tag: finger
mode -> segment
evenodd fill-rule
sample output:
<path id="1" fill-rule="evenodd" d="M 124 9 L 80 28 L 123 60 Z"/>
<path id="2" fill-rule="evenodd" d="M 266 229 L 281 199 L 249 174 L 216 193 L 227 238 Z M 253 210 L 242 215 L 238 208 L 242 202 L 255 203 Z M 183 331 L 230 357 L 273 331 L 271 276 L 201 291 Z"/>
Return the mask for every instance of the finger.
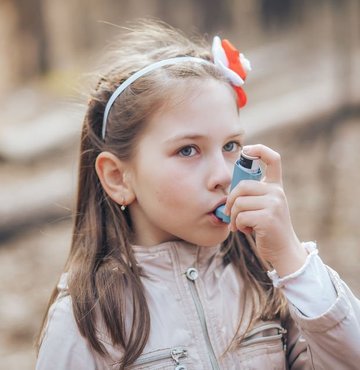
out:
<path id="1" fill-rule="evenodd" d="M 231 230 L 235 230 L 237 226 L 236 225 L 236 220 L 239 214 L 245 212 L 254 211 L 258 211 L 264 209 L 267 205 L 267 197 L 263 196 L 246 196 L 244 197 L 240 197 L 235 200 L 231 209 L 230 220 L 230 226 Z"/>
<path id="2" fill-rule="evenodd" d="M 234 203 L 238 197 L 247 196 L 258 196 L 265 195 L 268 191 L 268 184 L 261 182 L 253 180 L 242 180 L 230 193 L 228 196 L 225 207 L 224 213 L 229 214 L 232 207 Z"/>
<path id="3" fill-rule="evenodd" d="M 256 227 L 257 226 L 258 214 L 258 213 L 262 211 L 248 211 L 237 214 L 235 221 L 234 219 L 234 227 L 233 224 L 231 230 L 233 231 L 238 230 L 244 233 L 248 233 L 253 231 Z"/>
<path id="4" fill-rule="evenodd" d="M 245 146 L 243 149 L 244 154 L 252 156 L 258 157 L 264 162 L 266 166 L 265 177 L 265 182 L 271 182 L 282 183 L 281 155 L 280 154 L 268 147 L 261 144 L 255 144 L 257 145 Z"/>

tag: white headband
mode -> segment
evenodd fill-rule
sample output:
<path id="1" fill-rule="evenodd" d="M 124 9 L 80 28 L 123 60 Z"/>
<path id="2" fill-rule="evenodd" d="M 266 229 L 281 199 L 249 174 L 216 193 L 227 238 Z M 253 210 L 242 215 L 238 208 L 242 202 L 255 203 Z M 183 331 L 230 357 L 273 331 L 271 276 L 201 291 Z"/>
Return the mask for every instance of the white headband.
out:
<path id="1" fill-rule="evenodd" d="M 111 96 L 109 100 L 106 105 L 103 118 L 102 133 L 102 139 L 104 140 L 105 138 L 107 122 L 109 113 L 113 104 L 119 95 L 131 84 L 139 78 L 148 73 L 156 69 L 167 65 L 171 65 L 184 62 L 192 62 L 215 65 L 213 63 L 207 60 L 201 58 L 188 56 L 178 57 L 167 59 L 161 60 L 153 63 L 147 66 L 133 74 L 121 84 L 117 88 Z"/>

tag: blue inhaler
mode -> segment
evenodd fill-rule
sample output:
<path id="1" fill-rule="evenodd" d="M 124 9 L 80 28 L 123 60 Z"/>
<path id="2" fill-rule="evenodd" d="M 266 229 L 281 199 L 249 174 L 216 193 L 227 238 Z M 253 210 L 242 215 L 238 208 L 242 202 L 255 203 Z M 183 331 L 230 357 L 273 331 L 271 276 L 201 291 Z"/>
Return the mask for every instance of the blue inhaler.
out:
<path id="1" fill-rule="evenodd" d="M 259 181 L 261 179 L 262 173 L 260 165 L 260 158 L 258 157 L 249 156 L 241 152 L 240 158 L 236 162 L 234 166 L 233 175 L 231 184 L 230 191 L 242 180 L 255 180 Z M 215 210 L 215 215 L 219 218 L 225 223 L 230 223 L 230 217 L 223 213 L 225 205 L 221 205 Z"/>

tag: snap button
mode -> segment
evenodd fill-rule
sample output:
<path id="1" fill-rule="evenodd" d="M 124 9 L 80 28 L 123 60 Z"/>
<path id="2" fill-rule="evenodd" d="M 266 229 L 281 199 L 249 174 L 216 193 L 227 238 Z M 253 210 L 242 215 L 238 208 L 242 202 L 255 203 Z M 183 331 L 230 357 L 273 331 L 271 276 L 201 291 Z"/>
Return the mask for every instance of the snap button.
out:
<path id="1" fill-rule="evenodd" d="M 186 276 L 188 279 L 193 281 L 197 279 L 199 275 L 197 269 L 196 269 L 192 267 L 193 268 L 189 268 L 186 272 Z"/>
<path id="2" fill-rule="evenodd" d="M 187 370 L 187 367 L 184 365 L 177 365 L 175 368 L 175 370 Z"/>

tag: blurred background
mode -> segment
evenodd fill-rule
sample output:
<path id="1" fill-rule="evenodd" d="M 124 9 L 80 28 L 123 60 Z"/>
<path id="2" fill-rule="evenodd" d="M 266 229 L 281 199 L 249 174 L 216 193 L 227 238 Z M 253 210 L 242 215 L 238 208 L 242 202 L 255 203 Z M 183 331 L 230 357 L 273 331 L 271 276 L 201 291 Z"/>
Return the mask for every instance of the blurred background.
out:
<path id="1" fill-rule="evenodd" d="M 248 143 L 262 142 L 280 152 L 283 159 L 285 186 L 296 231 L 302 240 L 317 240 L 323 260 L 339 272 L 356 294 L 360 295 L 359 267 L 360 257 L 360 152 L 359 148 L 360 136 L 360 2 L 356 0 L 192 0 L 71 0 L 1 0 L 0 5 L 0 236 L 0 369 L 33 369 L 35 362 L 33 344 L 49 295 L 61 272 L 69 248 L 76 177 L 79 138 L 88 88 L 87 77 L 94 69 L 110 41 L 121 34 L 120 26 L 140 17 L 156 17 L 191 34 L 195 33 L 206 34 L 210 40 L 216 33 L 229 39 L 251 60 L 253 68 L 246 85 L 249 103 L 242 113 Z"/>

